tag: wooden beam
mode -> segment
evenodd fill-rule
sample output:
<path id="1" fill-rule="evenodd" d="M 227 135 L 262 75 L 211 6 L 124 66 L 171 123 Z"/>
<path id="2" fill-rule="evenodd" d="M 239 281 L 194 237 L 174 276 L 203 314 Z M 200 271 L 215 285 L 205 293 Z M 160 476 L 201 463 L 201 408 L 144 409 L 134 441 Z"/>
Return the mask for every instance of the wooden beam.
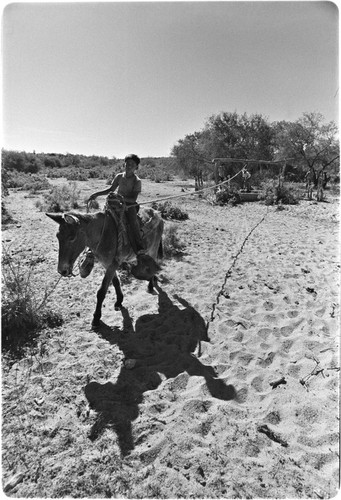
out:
<path id="1" fill-rule="evenodd" d="M 211 163 L 219 162 L 224 163 L 228 163 L 232 162 L 235 163 L 247 163 L 266 164 L 281 164 L 288 161 L 294 159 L 286 159 L 274 161 L 260 160 L 241 159 L 233 158 L 214 158 Z"/>

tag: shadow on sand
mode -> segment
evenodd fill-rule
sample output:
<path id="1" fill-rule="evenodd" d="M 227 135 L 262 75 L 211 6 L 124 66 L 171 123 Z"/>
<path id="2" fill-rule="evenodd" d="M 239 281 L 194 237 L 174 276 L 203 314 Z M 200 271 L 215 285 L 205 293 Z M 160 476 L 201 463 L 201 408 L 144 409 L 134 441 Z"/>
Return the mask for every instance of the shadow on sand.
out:
<path id="1" fill-rule="evenodd" d="M 95 440 L 107 426 L 116 430 L 119 445 L 122 455 L 129 453 L 134 447 L 132 432 L 132 423 L 139 415 L 138 405 L 143 402 L 143 392 L 156 389 L 161 383 L 160 373 L 164 374 L 166 378 L 173 378 L 186 371 L 190 376 L 201 376 L 205 378 L 206 386 L 213 397 L 223 400 L 237 399 L 236 391 L 232 385 L 226 385 L 222 380 L 218 379 L 215 371 L 211 366 L 203 365 L 193 353 L 201 341 L 208 341 L 205 322 L 198 312 L 185 301 L 176 295 L 174 297 L 181 306 L 175 305 L 161 288 L 157 286 L 159 310 L 157 314 L 144 315 L 138 319 L 134 327 L 128 311 L 124 308 L 121 309 L 123 320 L 123 329 L 109 327 L 103 323 L 97 330 L 98 334 L 112 344 L 117 345 L 123 352 L 126 359 L 136 359 L 135 369 L 130 370 L 122 366 L 120 373 L 115 383 L 108 382 L 104 384 L 96 382 L 90 382 L 85 388 L 85 393 L 90 405 L 97 413 L 97 419 L 90 432 L 89 438 Z"/>

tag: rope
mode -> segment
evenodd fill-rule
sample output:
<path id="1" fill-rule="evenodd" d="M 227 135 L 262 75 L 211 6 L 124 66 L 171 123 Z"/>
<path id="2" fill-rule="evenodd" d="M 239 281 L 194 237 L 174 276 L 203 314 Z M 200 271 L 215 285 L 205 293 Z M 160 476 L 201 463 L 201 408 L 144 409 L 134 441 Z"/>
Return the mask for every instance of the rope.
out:
<path id="1" fill-rule="evenodd" d="M 155 202 L 166 201 L 166 200 L 195 195 L 199 194 L 205 191 L 214 189 L 217 187 L 224 185 L 228 183 L 240 174 L 243 170 L 242 168 L 240 171 L 239 171 L 233 176 L 229 179 L 222 182 L 209 187 L 203 188 L 193 193 L 185 193 L 177 195 L 168 196 L 168 197 L 161 198 L 150 200 L 143 202 L 136 202 L 128 206 L 137 206 L 151 204 Z M 89 204 L 87 201 L 86 205 L 87 213 L 89 210 Z"/>
<path id="2" fill-rule="evenodd" d="M 212 306 L 211 316 L 207 323 L 206 328 L 207 334 L 208 336 L 209 325 L 214 321 L 215 317 L 215 312 L 220 300 L 220 298 L 223 294 L 228 279 L 231 275 L 234 267 L 239 257 L 242 252 L 247 241 L 251 235 L 256 229 L 265 219 L 269 211 L 268 207 L 265 214 L 249 232 L 244 239 L 241 246 L 233 260 L 231 265 L 225 274 L 222 286 L 221 287 Z"/>
<path id="3" fill-rule="evenodd" d="M 190 195 L 190 196 L 195 195 L 208 190 L 214 189 L 217 187 L 224 185 L 232 180 L 240 174 L 243 170 L 244 169 L 242 169 L 229 179 L 220 183 L 214 185 L 206 188 L 203 188 L 193 193 L 186 193 L 177 195 L 173 195 L 168 197 L 155 199 L 156 200 L 151 200 L 144 202 L 139 203 L 135 203 L 135 205 L 141 205 L 150 204 L 154 202 L 163 201 L 176 198 L 184 197 Z"/>

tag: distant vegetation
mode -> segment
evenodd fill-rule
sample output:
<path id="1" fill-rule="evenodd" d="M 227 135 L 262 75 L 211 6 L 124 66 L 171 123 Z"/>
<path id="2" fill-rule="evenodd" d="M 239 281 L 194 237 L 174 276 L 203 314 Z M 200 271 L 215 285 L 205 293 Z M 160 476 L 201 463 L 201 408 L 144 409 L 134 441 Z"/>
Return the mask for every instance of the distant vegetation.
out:
<path id="1" fill-rule="evenodd" d="M 285 173 L 285 179 L 292 182 L 301 182 L 305 180 L 305 176 L 309 173 L 315 189 L 322 175 L 325 189 L 329 183 L 339 183 L 339 151 L 338 130 L 335 122 L 325 123 L 323 116 L 319 113 L 303 113 L 302 117 L 294 122 L 281 121 L 270 123 L 267 118 L 259 114 L 252 115 L 223 112 L 208 118 L 202 130 L 187 135 L 174 146 L 171 153 L 177 160 L 183 171 L 189 176 L 195 179 L 198 188 L 202 187 L 204 182 L 212 179 L 212 159 L 217 158 L 229 158 L 272 161 L 281 160 L 285 158 L 289 159 Z M 253 186 L 262 188 L 263 183 L 267 183 L 269 179 L 278 178 L 280 171 L 280 167 L 259 165 L 248 163 L 247 167 L 251 172 Z M 244 164 L 231 162 L 222 165 L 221 178 L 233 177 L 242 168 Z M 242 179 L 240 175 L 234 180 L 242 188 Z"/>
<path id="2" fill-rule="evenodd" d="M 68 154 L 42 153 L 31 153 L 15 151 L 2 150 L 2 172 L 1 179 L 2 197 L 6 196 L 11 188 L 30 191 L 31 195 L 43 190 L 43 201 L 38 201 L 36 205 L 40 209 L 54 212 L 63 211 L 79 207 L 79 191 L 76 187 L 75 181 L 87 181 L 94 178 L 106 180 L 107 184 L 111 183 L 115 175 L 124 169 L 124 160 L 93 155 L 89 156 Z M 142 158 L 137 174 L 143 179 L 147 179 L 157 182 L 163 182 L 171 180 L 180 173 L 180 168 L 176 159 L 164 157 L 156 158 Z M 3 201 L 2 203 L 2 225 L 11 222 L 11 216 L 8 212 Z M 49 179 L 65 178 L 70 184 L 59 187 L 53 187 Z"/>
<path id="3" fill-rule="evenodd" d="M 307 175 L 315 189 L 322 180 L 323 189 L 339 185 L 339 151 L 338 130 L 335 122 L 325 123 L 322 115 L 318 113 L 303 113 L 302 117 L 294 122 L 281 121 L 270 123 L 267 118 L 259 114 L 250 115 L 225 112 L 209 117 L 202 130 L 187 135 L 176 143 L 172 149 L 170 157 L 142 158 L 138 173 L 141 178 L 159 182 L 169 181 L 179 175 L 182 179 L 193 178 L 197 190 L 214 183 L 215 178 L 212 160 L 216 158 L 231 158 L 272 161 L 289 158 L 284 174 L 285 181 L 306 183 Z M 74 154 L 40 153 L 32 153 L 2 150 L 2 195 L 6 196 L 10 188 L 24 189 L 34 193 L 38 191 L 52 189 L 48 179 L 62 177 L 70 181 L 86 181 L 92 178 L 104 179 L 110 185 L 114 176 L 124 168 L 124 160 L 93 155 L 87 156 Z M 252 164 L 248 162 L 247 167 L 252 176 L 251 183 L 253 189 L 261 190 L 266 200 L 281 198 L 278 191 L 270 195 L 269 181 L 278 180 L 281 173 L 281 167 Z M 230 203 L 238 203 L 236 192 L 243 187 L 243 179 L 239 174 L 234 180 L 234 185 L 217 195 L 221 204 Z M 229 163 L 221 165 L 220 181 L 234 176 L 244 167 L 242 163 Z M 288 197 L 285 194 L 284 199 L 297 199 L 296 194 Z M 53 192 L 51 197 L 58 197 L 60 193 Z"/>
<path id="4" fill-rule="evenodd" d="M 92 178 L 104 179 L 111 183 L 114 176 L 124 168 L 124 161 L 119 159 L 93 155 L 89 156 L 69 154 L 41 153 L 31 153 L 14 151 L 2 150 L 2 188 L 5 195 L 8 188 L 16 188 L 27 189 L 27 183 L 35 182 L 36 184 L 42 183 L 42 190 L 50 187 L 42 182 L 43 179 L 63 177 L 70 181 L 86 181 Z M 143 158 L 139 167 L 138 174 L 142 179 L 147 178 L 156 182 L 163 182 L 171 179 L 179 173 L 179 167 L 177 161 L 173 158 L 162 157 L 160 158 Z"/>

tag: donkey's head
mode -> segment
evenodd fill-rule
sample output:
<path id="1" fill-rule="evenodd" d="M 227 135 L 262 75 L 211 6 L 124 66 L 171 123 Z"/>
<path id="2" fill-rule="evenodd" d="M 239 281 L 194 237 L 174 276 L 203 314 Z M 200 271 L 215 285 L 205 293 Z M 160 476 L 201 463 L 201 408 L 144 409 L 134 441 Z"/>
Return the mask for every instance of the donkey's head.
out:
<path id="1" fill-rule="evenodd" d="M 85 247 L 85 234 L 81 227 L 81 218 L 75 214 L 60 214 L 46 213 L 47 216 L 59 224 L 59 230 L 57 234 L 59 245 L 58 272 L 64 277 L 71 276 L 75 261 Z"/>

